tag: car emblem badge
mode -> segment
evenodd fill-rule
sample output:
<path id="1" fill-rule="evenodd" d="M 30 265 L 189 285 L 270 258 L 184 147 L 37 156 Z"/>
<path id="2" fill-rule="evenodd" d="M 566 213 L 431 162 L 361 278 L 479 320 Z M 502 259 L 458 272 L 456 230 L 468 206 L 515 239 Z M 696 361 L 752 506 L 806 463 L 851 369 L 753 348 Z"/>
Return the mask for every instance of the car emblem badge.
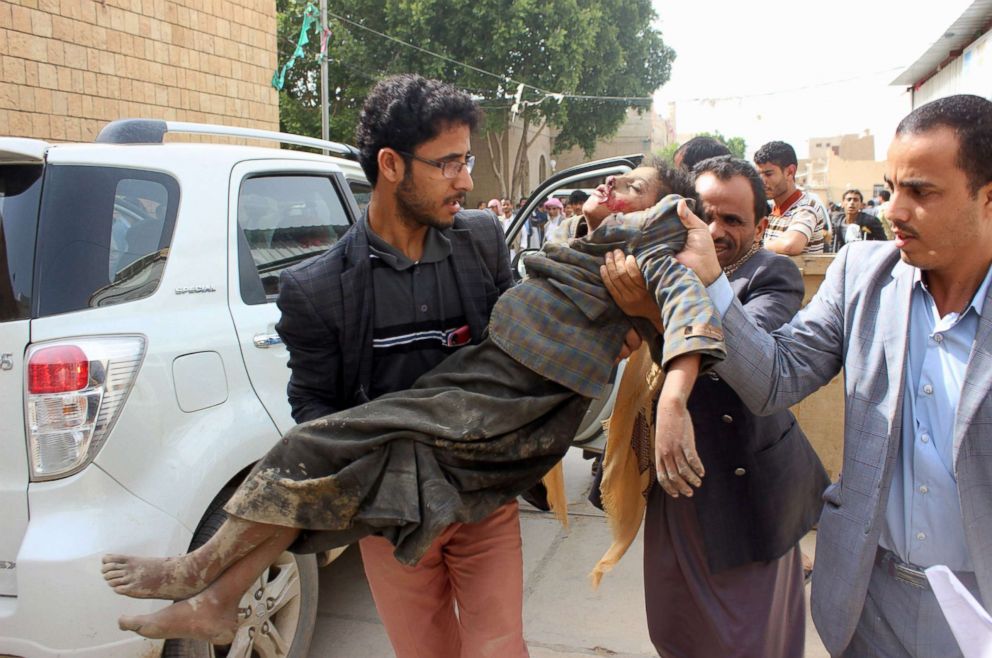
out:
<path id="1" fill-rule="evenodd" d="M 175 294 L 178 295 L 211 293 L 216 292 L 216 289 L 210 285 L 205 286 L 198 286 L 180 287 L 175 289 Z"/>
<path id="2" fill-rule="evenodd" d="M 14 364 L 13 361 L 13 355 L 10 353 L 0 354 L 0 370 L 8 371 L 13 369 Z"/>

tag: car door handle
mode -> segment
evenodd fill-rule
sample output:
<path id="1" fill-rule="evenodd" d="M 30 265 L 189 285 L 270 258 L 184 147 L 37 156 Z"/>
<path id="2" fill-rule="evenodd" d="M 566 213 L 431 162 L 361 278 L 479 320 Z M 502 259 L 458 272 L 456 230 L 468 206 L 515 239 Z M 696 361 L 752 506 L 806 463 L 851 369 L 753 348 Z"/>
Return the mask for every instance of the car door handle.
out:
<path id="1" fill-rule="evenodd" d="M 263 349 L 282 344 L 283 342 L 281 338 L 278 334 L 258 334 L 253 337 L 254 346 L 258 348 Z"/>

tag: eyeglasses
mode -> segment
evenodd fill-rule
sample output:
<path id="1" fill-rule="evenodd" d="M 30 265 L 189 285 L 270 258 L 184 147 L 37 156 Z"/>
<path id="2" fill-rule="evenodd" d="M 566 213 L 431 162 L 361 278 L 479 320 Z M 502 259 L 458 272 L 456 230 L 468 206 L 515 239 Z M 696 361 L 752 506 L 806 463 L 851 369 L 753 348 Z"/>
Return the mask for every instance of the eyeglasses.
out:
<path id="1" fill-rule="evenodd" d="M 443 176 L 448 179 L 454 179 L 458 177 L 463 168 L 467 168 L 468 173 L 472 173 L 476 159 L 474 155 L 469 154 L 464 162 L 456 160 L 440 161 L 427 159 L 420 157 L 408 152 L 396 151 L 400 154 L 429 165 L 435 166 L 441 170 Z"/>

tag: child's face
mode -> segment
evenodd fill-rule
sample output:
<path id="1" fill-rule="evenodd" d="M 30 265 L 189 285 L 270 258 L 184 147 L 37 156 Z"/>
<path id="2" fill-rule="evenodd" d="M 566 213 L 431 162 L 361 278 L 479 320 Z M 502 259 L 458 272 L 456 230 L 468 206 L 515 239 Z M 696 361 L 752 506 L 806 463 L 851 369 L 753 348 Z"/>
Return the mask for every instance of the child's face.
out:
<path id="1" fill-rule="evenodd" d="M 625 175 L 609 177 L 606 183 L 599 186 L 583 205 L 582 210 L 592 229 L 598 226 L 604 218 L 613 213 L 644 210 L 654 205 L 661 196 L 662 186 L 657 170 L 652 167 L 638 167 Z"/>

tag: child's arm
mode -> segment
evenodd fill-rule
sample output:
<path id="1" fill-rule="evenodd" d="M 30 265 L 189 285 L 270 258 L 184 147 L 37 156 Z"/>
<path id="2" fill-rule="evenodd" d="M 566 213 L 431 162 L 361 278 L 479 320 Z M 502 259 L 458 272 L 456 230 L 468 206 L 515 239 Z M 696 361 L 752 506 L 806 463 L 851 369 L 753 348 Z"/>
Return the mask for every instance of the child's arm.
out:
<path id="1" fill-rule="evenodd" d="M 621 310 L 629 317 L 640 317 L 649 320 L 661 336 L 665 333 L 656 299 L 647 291 L 647 284 L 633 255 L 625 255 L 620 249 L 606 253 L 605 264 L 600 267 L 601 277 L 608 291 Z"/>
<path id="2" fill-rule="evenodd" d="M 704 469 L 696 451 L 693 427 L 687 408 L 687 402 L 699 371 L 700 357 L 699 353 L 688 353 L 677 356 L 670 362 L 659 398 L 656 417 L 655 452 L 657 478 L 664 491 L 675 498 L 680 494 L 691 497 L 693 493 L 692 487 L 700 487 Z"/>

